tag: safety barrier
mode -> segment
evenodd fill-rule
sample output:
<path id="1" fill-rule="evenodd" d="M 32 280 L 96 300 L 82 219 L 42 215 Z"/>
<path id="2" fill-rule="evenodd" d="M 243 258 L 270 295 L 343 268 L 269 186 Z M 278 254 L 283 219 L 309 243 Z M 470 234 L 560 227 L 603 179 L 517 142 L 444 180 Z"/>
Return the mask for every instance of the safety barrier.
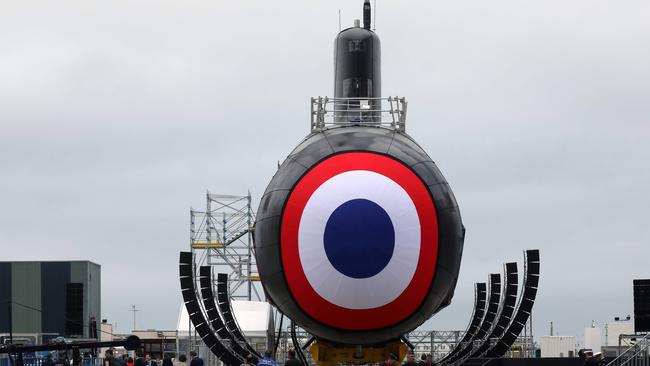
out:
<path id="1" fill-rule="evenodd" d="M 401 97 L 369 98 L 345 98 L 311 97 L 311 128 L 312 132 L 322 130 L 333 127 L 350 126 L 350 125 L 382 127 L 394 129 L 401 132 L 405 131 L 407 104 L 405 98 Z"/>
<path id="2" fill-rule="evenodd" d="M 650 334 L 647 334 L 636 340 L 635 344 L 623 352 L 613 360 L 606 365 L 609 366 L 650 366 Z"/>

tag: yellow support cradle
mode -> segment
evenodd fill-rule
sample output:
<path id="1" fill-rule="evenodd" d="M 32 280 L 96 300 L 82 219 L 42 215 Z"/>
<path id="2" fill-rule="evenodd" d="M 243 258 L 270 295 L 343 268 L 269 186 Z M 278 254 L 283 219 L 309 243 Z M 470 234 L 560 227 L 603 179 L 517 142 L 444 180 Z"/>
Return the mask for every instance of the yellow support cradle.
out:
<path id="1" fill-rule="evenodd" d="M 314 360 L 318 366 L 334 366 L 341 363 L 350 364 L 375 364 L 382 363 L 388 356 L 391 352 L 399 356 L 399 365 L 408 352 L 408 346 L 401 341 L 396 341 L 390 342 L 382 346 L 369 346 L 361 348 L 352 346 L 335 345 L 322 341 L 315 341 L 310 347 L 310 352 Z"/>

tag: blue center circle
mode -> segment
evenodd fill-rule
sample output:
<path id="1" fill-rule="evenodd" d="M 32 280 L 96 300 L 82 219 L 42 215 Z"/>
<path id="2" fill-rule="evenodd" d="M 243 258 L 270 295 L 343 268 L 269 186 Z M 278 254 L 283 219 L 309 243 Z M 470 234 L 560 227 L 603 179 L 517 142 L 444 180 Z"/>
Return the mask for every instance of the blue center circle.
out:
<path id="1" fill-rule="evenodd" d="M 340 273 L 353 278 L 368 278 L 377 274 L 386 267 L 392 257 L 395 244 L 395 231 L 390 217 L 382 207 L 372 201 L 364 199 L 354 199 L 344 203 L 334 210 L 326 224 L 324 235 L 324 243 L 325 251 L 330 262 Z"/>

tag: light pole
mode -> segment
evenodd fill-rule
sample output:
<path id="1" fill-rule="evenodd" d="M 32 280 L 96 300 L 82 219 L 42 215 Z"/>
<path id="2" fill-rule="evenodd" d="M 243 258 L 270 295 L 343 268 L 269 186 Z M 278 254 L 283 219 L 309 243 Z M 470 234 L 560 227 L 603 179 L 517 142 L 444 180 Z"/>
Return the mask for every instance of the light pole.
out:
<path id="1" fill-rule="evenodd" d="M 132 304 L 130 312 L 131 310 L 133 313 L 133 329 L 135 332 L 136 328 L 136 312 L 140 311 L 137 308 L 136 310 L 136 305 L 133 305 Z"/>

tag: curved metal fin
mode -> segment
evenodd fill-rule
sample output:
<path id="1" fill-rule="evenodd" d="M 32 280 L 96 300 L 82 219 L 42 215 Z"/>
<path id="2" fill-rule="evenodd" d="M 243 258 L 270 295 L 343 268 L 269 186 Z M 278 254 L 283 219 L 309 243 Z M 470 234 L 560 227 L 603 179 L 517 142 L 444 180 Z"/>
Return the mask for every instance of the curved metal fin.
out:
<path id="1" fill-rule="evenodd" d="M 516 261 L 504 264 L 504 279 L 503 293 L 501 297 L 501 302 L 499 306 L 499 313 L 496 321 L 486 337 L 485 336 L 483 344 L 477 350 L 473 352 L 470 358 L 480 357 L 484 355 L 487 350 L 497 341 L 502 337 L 507 327 L 511 321 L 517 301 L 518 283 L 518 274 Z"/>
<path id="2" fill-rule="evenodd" d="M 243 360 L 234 354 L 222 344 L 212 331 L 206 320 L 199 304 L 195 283 L 193 276 L 193 260 L 191 252 L 181 252 L 179 262 L 179 275 L 183 299 L 191 321 L 195 329 L 205 344 L 217 358 L 227 365 L 237 366 L 241 365 Z"/>
<path id="3" fill-rule="evenodd" d="M 235 338 L 226 326 L 224 321 L 218 311 L 214 298 L 213 289 L 212 270 L 210 266 L 202 266 L 200 269 L 200 278 L 201 294 L 208 319 L 213 329 L 222 340 L 228 340 L 230 344 L 230 348 L 244 360 L 252 352 L 242 346 L 242 341 Z M 252 361 L 256 364 L 258 360 L 257 358 Z M 243 342 L 245 342 L 247 346 L 249 344 L 244 340 Z"/>
<path id="4" fill-rule="evenodd" d="M 235 341 L 244 344 L 247 350 L 252 354 L 259 359 L 263 358 L 248 342 L 242 332 L 235 318 L 230 301 L 230 297 L 228 291 L 228 275 L 224 273 L 217 273 L 217 306 L 224 322 L 225 326 L 229 333 L 233 336 Z"/>
<path id="5" fill-rule="evenodd" d="M 473 314 L 471 320 L 463 337 L 452 351 L 438 361 L 440 363 L 445 362 L 455 356 L 457 352 L 461 351 L 464 347 L 473 337 L 478 330 L 485 313 L 486 303 L 486 283 L 475 283 L 475 300 Z"/>
<path id="6" fill-rule="evenodd" d="M 487 357 L 501 357 L 508 351 L 523 329 L 530 316 L 537 292 L 540 272 L 540 262 L 539 249 L 525 251 L 524 285 L 517 308 L 515 315 L 500 339 L 486 354 Z"/>
<path id="7" fill-rule="evenodd" d="M 488 303 L 485 314 L 477 330 L 474 334 L 456 354 L 448 359 L 447 363 L 461 364 L 468 358 L 470 357 L 474 350 L 482 344 L 484 338 L 491 327 L 496 317 L 498 310 L 501 297 L 501 278 L 500 274 L 490 274 L 489 279 L 489 292 Z"/>

